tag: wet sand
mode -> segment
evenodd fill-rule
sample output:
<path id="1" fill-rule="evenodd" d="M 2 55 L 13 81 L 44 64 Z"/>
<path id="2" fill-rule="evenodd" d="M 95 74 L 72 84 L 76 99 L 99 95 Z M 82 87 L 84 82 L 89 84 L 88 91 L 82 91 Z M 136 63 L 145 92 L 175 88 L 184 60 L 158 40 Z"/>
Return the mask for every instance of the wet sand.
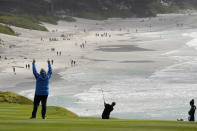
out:
<path id="1" fill-rule="evenodd" d="M 150 49 L 148 49 L 137 47 L 133 45 L 108 45 L 110 46 L 107 45 L 105 46 L 101 46 L 97 47 L 100 48 L 96 50 L 98 51 L 109 52 L 130 52 L 139 51 L 137 52 L 142 51 L 153 51 Z"/>

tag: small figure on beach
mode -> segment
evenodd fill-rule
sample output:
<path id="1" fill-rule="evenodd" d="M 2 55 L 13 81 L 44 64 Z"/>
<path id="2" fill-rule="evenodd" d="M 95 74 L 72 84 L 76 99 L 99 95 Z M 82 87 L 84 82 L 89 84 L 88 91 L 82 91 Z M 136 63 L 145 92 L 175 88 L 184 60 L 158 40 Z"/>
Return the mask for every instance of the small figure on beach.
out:
<path id="1" fill-rule="evenodd" d="M 74 62 L 74 60 L 71 60 L 71 66 L 73 66 Z"/>
<path id="2" fill-rule="evenodd" d="M 188 120 L 191 121 L 195 121 L 195 114 L 196 106 L 194 104 L 194 99 L 193 99 L 190 101 L 190 105 L 191 107 L 188 113 L 189 115 L 189 116 Z"/>
<path id="3" fill-rule="evenodd" d="M 25 67 L 26 67 L 27 70 L 28 67 L 27 63 Z"/>
<path id="4" fill-rule="evenodd" d="M 57 55 L 58 57 L 59 53 L 57 50 Z"/>
<path id="5" fill-rule="evenodd" d="M 30 69 L 30 64 L 28 64 L 28 69 Z"/>
<path id="6" fill-rule="evenodd" d="M 13 68 L 13 72 L 16 76 L 16 70 L 14 66 Z"/>
<path id="7" fill-rule="evenodd" d="M 80 46 L 80 48 L 85 48 L 85 44 L 83 42 Z"/>
<path id="8" fill-rule="evenodd" d="M 75 60 L 71 60 L 71 65 L 72 67 L 76 65 L 76 61 Z"/>
<path id="9" fill-rule="evenodd" d="M 42 107 L 42 112 L 41 110 L 42 115 L 42 119 L 45 119 L 46 118 L 45 114 L 46 116 L 46 110 L 47 108 L 46 103 L 47 105 L 47 100 L 49 93 L 49 81 L 51 77 L 52 73 L 52 69 L 49 58 L 47 62 L 48 64 L 48 73 L 43 69 L 40 70 L 40 73 L 37 72 L 35 64 L 36 62 L 34 58 L 32 64 L 33 69 L 33 73 L 35 77 L 36 81 L 36 89 L 34 99 L 34 103 L 32 115 L 30 118 L 31 119 L 36 119 L 36 115 L 38 107 L 41 101 Z"/>
<path id="10" fill-rule="evenodd" d="M 104 107 L 105 107 L 103 112 L 102 115 L 102 119 L 110 119 L 110 113 L 115 109 L 113 107 L 117 104 L 114 102 L 112 102 L 111 106 L 110 104 L 106 104 L 104 101 Z"/>
<path id="11" fill-rule="evenodd" d="M 53 66 L 54 61 L 52 58 L 51 63 Z"/>

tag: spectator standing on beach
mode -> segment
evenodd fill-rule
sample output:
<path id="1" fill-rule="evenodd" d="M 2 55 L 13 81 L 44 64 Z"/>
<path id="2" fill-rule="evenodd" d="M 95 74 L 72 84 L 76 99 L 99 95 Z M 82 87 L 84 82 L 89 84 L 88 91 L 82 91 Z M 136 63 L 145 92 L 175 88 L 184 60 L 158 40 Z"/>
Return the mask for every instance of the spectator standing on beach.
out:
<path id="1" fill-rule="evenodd" d="M 14 66 L 13 68 L 13 72 L 16 76 L 16 70 Z"/>
<path id="2" fill-rule="evenodd" d="M 46 108 L 47 100 L 49 93 L 49 81 L 51 77 L 52 73 L 52 68 L 50 62 L 50 60 L 46 61 L 48 62 L 48 73 L 43 69 L 40 70 L 40 73 L 37 72 L 35 64 L 36 63 L 35 58 L 32 63 L 33 71 L 34 77 L 35 75 L 36 83 L 36 87 L 34 99 L 34 103 L 32 115 L 30 118 L 31 119 L 35 119 L 36 117 L 37 109 L 39 105 L 40 101 L 42 105 L 42 112 L 41 110 L 42 115 L 42 119 L 45 119 L 46 117 Z"/>
<path id="3" fill-rule="evenodd" d="M 75 61 L 71 60 L 71 66 L 73 66 L 74 62 Z"/>

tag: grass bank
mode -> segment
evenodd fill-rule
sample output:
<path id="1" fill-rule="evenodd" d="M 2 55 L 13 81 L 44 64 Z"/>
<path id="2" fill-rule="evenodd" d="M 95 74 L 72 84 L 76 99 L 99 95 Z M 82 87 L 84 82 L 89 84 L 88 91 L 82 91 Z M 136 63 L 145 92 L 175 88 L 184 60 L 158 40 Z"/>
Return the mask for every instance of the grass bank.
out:
<path id="1" fill-rule="evenodd" d="M 0 33 L 11 35 L 15 35 L 15 33 L 12 29 L 7 26 L 3 25 L 0 24 Z"/>
<path id="2" fill-rule="evenodd" d="M 40 24 L 39 20 L 34 17 L 30 16 L 23 15 L 7 14 L 1 14 L 0 17 L 0 23 L 2 23 L 15 26 L 27 29 L 35 30 L 46 31 L 48 30 L 43 26 L 41 25 Z"/>
<path id="3" fill-rule="evenodd" d="M 63 108 L 59 107 L 49 106 L 47 112 L 47 118 L 46 120 L 42 120 L 40 114 L 40 109 L 38 110 L 38 114 L 37 119 L 31 120 L 29 118 L 31 114 L 32 109 L 32 105 L 26 104 L 9 103 L 5 102 L 0 102 L 0 130 L 5 131 L 41 131 L 45 130 L 50 131 L 102 131 L 196 131 L 197 129 L 197 123 L 191 122 L 192 123 L 186 122 L 165 121 L 161 121 L 129 120 L 120 120 L 116 119 L 108 120 L 102 120 L 99 118 L 90 118 L 79 117 L 75 114 Z M 11 99 L 13 95 L 11 93 L 10 97 Z M 5 94 L 1 92 L 2 96 L 3 95 Z M 6 96 L 9 97 L 8 93 Z"/>
<path id="4" fill-rule="evenodd" d="M 70 16 L 66 16 L 66 17 L 59 18 L 59 19 L 69 22 L 76 22 L 76 18 L 75 20 L 74 18 Z"/>
<path id="5" fill-rule="evenodd" d="M 76 20 L 74 18 L 70 17 L 60 18 L 62 17 L 48 16 L 43 16 L 39 15 L 41 16 L 26 15 L 14 14 L 0 13 L 0 23 L 11 25 L 27 29 L 43 31 L 48 31 L 47 28 L 42 25 L 41 22 L 44 22 L 52 24 L 58 24 L 56 23 L 60 20 L 64 20 L 70 22 L 75 22 Z"/>

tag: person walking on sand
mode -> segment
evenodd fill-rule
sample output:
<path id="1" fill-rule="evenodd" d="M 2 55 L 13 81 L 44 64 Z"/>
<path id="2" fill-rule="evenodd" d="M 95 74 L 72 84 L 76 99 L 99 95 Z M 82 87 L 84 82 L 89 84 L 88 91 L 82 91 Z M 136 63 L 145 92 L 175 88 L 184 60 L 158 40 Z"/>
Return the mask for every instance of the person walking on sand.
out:
<path id="1" fill-rule="evenodd" d="M 16 70 L 14 66 L 13 68 L 13 72 L 16 76 Z"/>
<path id="2" fill-rule="evenodd" d="M 195 121 L 195 114 L 196 106 L 194 104 L 194 99 L 193 99 L 190 101 L 190 105 L 191 107 L 188 113 L 189 115 L 189 116 L 188 120 L 191 121 Z"/>
<path id="3" fill-rule="evenodd" d="M 71 60 L 71 66 L 73 66 L 74 62 L 75 61 Z"/>
<path id="4" fill-rule="evenodd" d="M 30 119 L 34 119 L 36 118 L 37 108 L 38 108 L 40 101 L 42 105 L 42 119 L 45 119 L 46 118 L 45 113 L 46 115 L 46 108 L 47 100 L 49 93 L 49 81 L 51 77 L 52 73 L 52 69 L 51 65 L 50 60 L 46 61 L 48 62 L 48 73 L 43 69 L 40 70 L 40 74 L 38 73 L 37 72 L 35 64 L 36 62 L 34 58 L 33 61 L 32 65 L 33 69 L 33 73 L 35 77 L 36 81 L 36 89 L 35 91 L 34 102 L 32 116 L 31 115 Z"/>
<path id="5" fill-rule="evenodd" d="M 110 114 L 113 110 L 114 108 L 113 107 L 117 104 L 114 102 L 112 102 L 111 106 L 110 104 L 106 104 L 104 101 L 104 107 L 105 107 L 103 112 L 102 115 L 102 119 L 109 119 L 110 118 Z"/>

